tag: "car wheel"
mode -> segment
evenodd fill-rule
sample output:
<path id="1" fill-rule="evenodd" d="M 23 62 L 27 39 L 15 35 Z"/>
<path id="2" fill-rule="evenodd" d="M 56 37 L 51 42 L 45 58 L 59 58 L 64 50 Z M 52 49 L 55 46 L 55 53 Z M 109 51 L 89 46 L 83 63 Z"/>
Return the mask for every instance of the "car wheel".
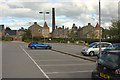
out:
<path id="1" fill-rule="evenodd" d="M 46 48 L 47 49 L 51 49 L 48 45 Z"/>
<path id="2" fill-rule="evenodd" d="M 32 46 L 31 49 L 36 49 L 36 47 L 34 46 Z"/>
<path id="3" fill-rule="evenodd" d="M 94 56 L 94 52 L 92 51 L 90 52 L 89 53 L 90 56 Z"/>

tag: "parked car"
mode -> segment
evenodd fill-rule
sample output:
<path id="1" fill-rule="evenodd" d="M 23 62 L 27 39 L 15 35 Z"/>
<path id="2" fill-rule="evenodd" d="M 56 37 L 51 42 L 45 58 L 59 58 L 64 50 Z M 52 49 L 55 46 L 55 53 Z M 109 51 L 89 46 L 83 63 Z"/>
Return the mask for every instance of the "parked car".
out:
<path id="1" fill-rule="evenodd" d="M 108 51 L 115 50 L 120 50 L 120 43 L 116 44 L 113 44 L 109 46 L 105 49 L 102 51 L 102 54 Z"/>
<path id="2" fill-rule="evenodd" d="M 92 56 L 100 54 L 99 53 L 100 42 L 95 42 L 82 49 L 81 53 L 84 55 L 88 55 Z M 112 44 L 108 42 L 101 42 L 101 50 L 103 50 L 110 45 Z"/>
<path id="3" fill-rule="evenodd" d="M 29 48 L 34 49 L 38 48 L 45 49 L 51 49 L 52 47 L 52 46 L 48 44 L 44 44 L 40 42 L 36 41 L 32 41 L 28 46 Z"/>
<path id="4" fill-rule="evenodd" d="M 106 53 L 102 54 L 102 55 L 98 60 L 96 63 L 96 68 L 92 73 L 92 80 L 120 80 L 120 50 L 117 50 L 113 51 L 107 51 Z"/>

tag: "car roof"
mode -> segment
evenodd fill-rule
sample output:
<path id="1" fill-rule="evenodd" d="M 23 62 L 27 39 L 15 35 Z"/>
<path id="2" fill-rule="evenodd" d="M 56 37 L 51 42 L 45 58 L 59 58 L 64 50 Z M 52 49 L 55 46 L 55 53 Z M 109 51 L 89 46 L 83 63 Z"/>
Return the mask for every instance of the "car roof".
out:
<path id="1" fill-rule="evenodd" d="M 117 44 L 111 44 L 114 45 L 120 45 L 120 43 L 115 43 Z"/>
<path id="2" fill-rule="evenodd" d="M 100 43 L 105 43 L 110 44 L 112 43 L 106 42 L 102 42 Z M 99 44 L 100 42 L 96 42 L 94 43 Z"/>

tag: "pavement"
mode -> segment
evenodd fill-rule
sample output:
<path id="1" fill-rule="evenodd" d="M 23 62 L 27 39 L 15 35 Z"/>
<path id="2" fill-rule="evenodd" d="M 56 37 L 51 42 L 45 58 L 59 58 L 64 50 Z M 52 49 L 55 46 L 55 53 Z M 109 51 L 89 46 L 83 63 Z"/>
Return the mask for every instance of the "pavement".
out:
<path id="1" fill-rule="evenodd" d="M 64 52 L 69 53 L 74 55 L 86 57 L 96 60 L 98 58 L 95 56 L 83 56 L 83 54 L 81 52 L 82 48 L 86 47 L 87 46 L 81 45 L 70 44 L 58 43 L 50 43 L 51 46 L 52 44 L 53 49 Z"/>
<path id="2" fill-rule="evenodd" d="M 3 42 L 2 49 L 2 59 L 3 57 L 2 64 L 2 71 L 3 69 L 2 77 L 5 78 L 45 78 L 49 80 L 60 78 L 68 78 L 70 79 L 75 78 L 79 78 L 83 79 L 87 78 L 91 78 L 91 73 L 95 68 L 95 62 L 93 62 L 86 60 L 78 58 L 75 57 L 50 50 L 46 50 L 40 49 L 32 50 L 28 48 L 27 47 L 28 44 L 21 42 Z M 80 49 L 84 46 L 80 46 L 78 47 L 77 45 L 71 46 L 73 45 L 59 44 L 51 44 L 53 47 L 54 48 L 64 51 L 70 52 L 76 54 L 80 54 Z M 75 52 L 78 51 L 79 51 L 79 53 Z"/>

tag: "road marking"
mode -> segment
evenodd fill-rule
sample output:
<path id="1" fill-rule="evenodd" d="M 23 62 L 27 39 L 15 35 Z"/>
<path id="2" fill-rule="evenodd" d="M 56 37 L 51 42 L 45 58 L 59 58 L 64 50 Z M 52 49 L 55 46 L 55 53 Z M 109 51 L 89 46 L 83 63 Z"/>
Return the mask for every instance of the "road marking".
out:
<path id="1" fill-rule="evenodd" d="M 69 60 L 65 59 L 54 59 L 44 60 L 40 60 L 36 59 L 36 61 L 42 61 L 40 62 L 44 61 L 43 62 L 47 61 L 45 62 L 49 61 L 47 62 L 58 61 L 76 61 L 81 62 L 79 60 L 75 60 L 67 59 Z"/>
<path id="2" fill-rule="evenodd" d="M 46 74 L 60 74 L 73 73 L 81 73 L 92 72 L 94 70 L 90 70 L 86 71 L 76 71 L 64 72 L 46 72 Z"/>
<path id="3" fill-rule="evenodd" d="M 38 65 L 41 66 L 77 66 L 82 65 L 80 66 L 85 65 L 94 65 L 90 63 L 86 64 L 61 64 L 49 65 Z"/>
<path id="4" fill-rule="evenodd" d="M 27 55 L 33 62 L 38 68 L 45 76 L 48 80 L 51 80 L 49 77 L 42 69 L 34 60 L 22 47 L 23 46 L 19 45 L 20 47 Z"/>

